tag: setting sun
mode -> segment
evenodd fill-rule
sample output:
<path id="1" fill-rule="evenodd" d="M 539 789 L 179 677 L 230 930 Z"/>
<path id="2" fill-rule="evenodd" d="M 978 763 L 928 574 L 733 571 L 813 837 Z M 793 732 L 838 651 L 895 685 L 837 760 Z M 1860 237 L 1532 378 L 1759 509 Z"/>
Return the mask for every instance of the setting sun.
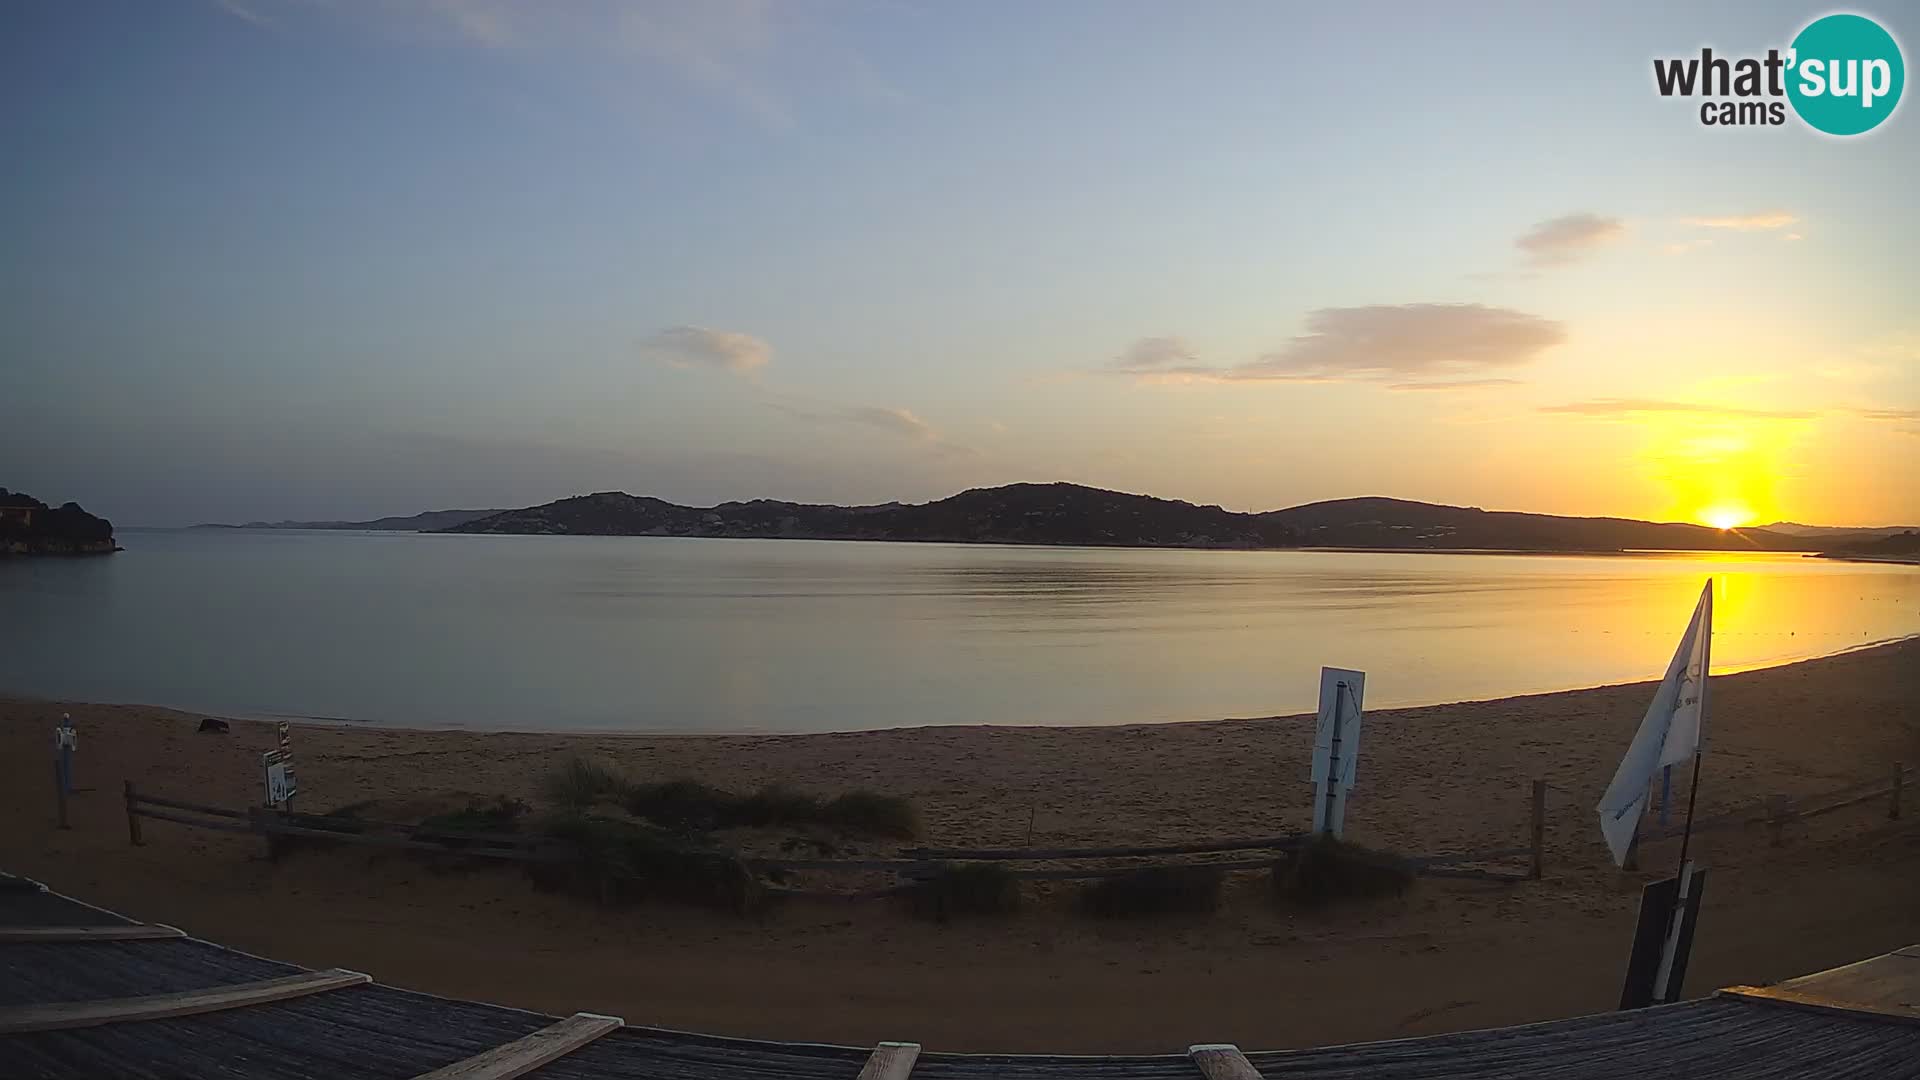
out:
<path id="1" fill-rule="evenodd" d="M 1698 519 L 1703 523 L 1724 531 L 1751 524 L 1755 519 L 1755 515 L 1748 507 L 1740 505 L 1717 505 L 1702 510 Z"/>

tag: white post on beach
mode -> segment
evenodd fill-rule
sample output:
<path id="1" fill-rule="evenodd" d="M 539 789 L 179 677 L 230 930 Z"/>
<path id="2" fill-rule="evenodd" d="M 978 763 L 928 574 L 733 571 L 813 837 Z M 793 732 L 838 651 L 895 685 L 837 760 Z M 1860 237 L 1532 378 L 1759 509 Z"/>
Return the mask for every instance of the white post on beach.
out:
<path id="1" fill-rule="evenodd" d="M 1346 797 L 1355 779 L 1361 727 L 1365 672 L 1323 667 L 1320 686 L 1319 709 L 1310 778 L 1315 785 L 1312 829 L 1315 834 L 1329 833 L 1336 837 L 1343 835 Z"/>

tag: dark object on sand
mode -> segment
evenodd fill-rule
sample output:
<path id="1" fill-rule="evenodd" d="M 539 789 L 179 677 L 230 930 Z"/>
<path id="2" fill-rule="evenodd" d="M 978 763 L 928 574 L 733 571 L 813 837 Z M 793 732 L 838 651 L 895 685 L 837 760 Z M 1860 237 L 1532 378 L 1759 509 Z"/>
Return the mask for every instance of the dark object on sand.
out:
<path id="1" fill-rule="evenodd" d="M 204 718 L 201 722 L 198 729 L 199 733 L 227 733 L 230 725 L 227 721 L 215 718 Z"/>

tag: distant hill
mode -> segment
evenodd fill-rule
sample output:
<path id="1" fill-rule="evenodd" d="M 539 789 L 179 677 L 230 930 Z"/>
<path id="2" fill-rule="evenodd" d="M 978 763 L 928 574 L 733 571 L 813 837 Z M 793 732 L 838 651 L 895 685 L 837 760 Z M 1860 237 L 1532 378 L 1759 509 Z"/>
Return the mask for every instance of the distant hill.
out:
<path id="1" fill-rule="evenodd" d="M 1385 498 L 1342 499 L 1262 513 L 1249 513 L 1063 483 L 974 489 L 924 504 L 893 503 L 853 507 L 760 500 L 699 508 L 618 492 L 600 492 L 481 518 L 440 531 L 470 533 L 792 538 L 1154 547 L 1477 549 L 1524 551 L 1710 550 L 1818 550 L 1819 542 L 1760 530 L 1722 531 L 1698 525 L 1489 511 Z"/>
<path id="2" fill-rule="evenodd" d="M 500 509 L 467 510 L 454 509 L 423 512 L 409 516 L 393 516 L 364 521 L 307 521 L 251 522 L 239 525 L 225 524 L 205 524 L 192 527 L 206 529 L 289 529 L 383 531 L 440 531 L 478 519 L 502 513 Z"/>
<path id="3" fill-rule="evenodd" d="M 1903 532 L 1842 544 L 1831 548 L 1824 554 L 1831 558 L 1879 559 L 1898 561 L 1920 561 L 1920 530 L 1908 530 Z"/>
<path id="4" fill-rule="evenodd" d="M 1813 526 L 1790 522 L 1777 522 L 1759 527 L 1765 531 L 1820 540 L 1824 543 L 1845 543 L 1894 536 L 1904 532 L 1920 531 L 1920 526 L 1845 527 Z"/>
<path id="5" fill-rule="evenodd" d="M 55 508 L 29 496 L 0 488 L 0 556 L 102 554 L 117 551 L 110 521 L 86 512 L 74 501 Z"/>
<path id="6" fill-rule="evenodd" d="M 1159 547 L 1288 547 L 1298 539 L 1287 525 L 1218 508 L 1055 482 L 971 490 L 923 505 L 894 503 L 851 507 L 758 500 L 698 508 L 617 492 L 603 492 L 495 515 L 442 530 L 451 532 L 795 538 Z"/>
<path id="7" fill-rule="evenodd" d="M 1319 502 L 1264 514 L 1299 531 L 1306 546 L 1353 548 L 1433 548 L 1550 551 L 1683 550 L 1819 550 L 1821 542 L 1759 529 L 1722 530 L 1688 523 L 1660 523 L 1612 517 L 1571 517 L 1452 506 L 1369 496 Z"/>

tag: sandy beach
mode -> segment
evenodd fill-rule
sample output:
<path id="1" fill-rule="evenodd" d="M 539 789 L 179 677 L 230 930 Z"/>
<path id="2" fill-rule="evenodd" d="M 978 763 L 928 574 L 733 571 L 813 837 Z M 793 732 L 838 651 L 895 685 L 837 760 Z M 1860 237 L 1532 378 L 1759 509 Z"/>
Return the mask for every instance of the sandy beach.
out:
<path id="1" fill-rule="evenodd" d="M 884 902 L 800 901 L 750 919 L 664 905 L 611 909 L 535 890 L 512 870 L 444 871 L 398 855 L 348 849 L 265 860 L 260 839 L 147 822 L 145 847 L 129 847 L 120 793 L 127 778 L 154 793 L 237 807 L 259 801 L 258 754 L 274 745 L 272 725 L 234 720 L 227 734 L 198 734 L 199 715 L 148 707 L 0 700 L 0 866 L 93 902 L 253 952 L 310 965 L 354 967 L 395 985 L 555 1012 L 600 1010 L 643 1024 L 756 1037 L 859 1043 L 905 1038 L 950 1051 L 1171 1051 L 1202 1040 L 1265 1048 L 1334 1043 L 1549 1019 L 1614 1007 L 1641 884 L 1671 871 L 1677 843 L 1650 844 L 1639 875 L 1610 868 L 1591 809 L 1653 692 L 1642 684 L 1369 714 L 1361 778 L 1347 814 L 1351 838 L 1406 853 L 1524 844 L 1530 779 L 1549 781 L 1546 880 L 1515 885 L 1422 881 L 1407 897 L 1311 916 L 1274 908 L 1255 874 L 1236 877 L 1218 914 L 1146 921 L 1092 921 L 1072 911 L 1065 886 L 1035 891 L 1027 910 L 1004 920 L 927 924 Z M 741 791 L 776 781 L 829 793 L 858 785 L 913 798 L 939 845 L 1045 845 L 1156 842 L 1283 833 L 1306 825 L 1310 716 L 1105 728 L 946 727 L 796 736 L 557 735 L 295 726 L 302 809 L 458 791 L 535 798 L 541 774 L 572 751 L 610 760 L 646 780 L 689 776 Z M 1712 875 L 1687 990 L 1781 979 L 1920 941 L 1920 799 L 1910 789 L 1906 818 L 1892 823 L 1876 801 L 1791 827 L 1781 849 L 1759 827 L 1704 834 L 1694 848 Z M 1751 805 L 1775 793 L 1810 795 L 1888 774 L 1896 760 L 1920 761 L 1920 642 L 1909 642 L 1715 679 L 1700 814 Z M 81 732 L 72 830 L 56 831 L 48 763 L 51 726 L 67 710 Z"/>

